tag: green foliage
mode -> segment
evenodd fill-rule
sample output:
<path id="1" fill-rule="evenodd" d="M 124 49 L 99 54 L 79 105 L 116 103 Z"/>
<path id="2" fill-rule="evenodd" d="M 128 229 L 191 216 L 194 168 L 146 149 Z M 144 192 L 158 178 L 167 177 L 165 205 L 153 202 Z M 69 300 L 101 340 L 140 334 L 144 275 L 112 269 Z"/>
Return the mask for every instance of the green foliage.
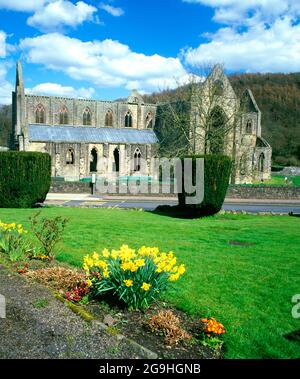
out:
<path id="1" fill-rule="evenodd" d="M 8 257 L 11 262 L 24 261 L 26 260 L 34 253 L 35 249 L 31 242 L 26 238 L 27 231 L 23 229 L 21 224 L 16 225 L 15 223 L 9 224 L 5 224 L 0 221 L 0 252 L 7 254 Z"/>
<path id="2" fill-rule="evenodd" d="M 41 212 L 37 212 L 32 216 L 30 217 L 31 227 L 33 233 L 41 243 L 42 245 L 43 254 L 48 258 L 53 258 L 54 254 L 54 248 L 56 244 L 60 241 L 65 228 L 68 222 L 68 219 L 60 217 L 60 216 L 52 218 L 44 218 L 38 219 Z"/>
<path id="3" fill-rule="evenodd" d="M 204 334 L 203 339 L 202 338 L 199 342 L 201 345 L 206 346 L 214 350 L 218 350 L 222 348 L 224 342 L 220 337 L 216 336 L 209 337 L 205 335 Z"/>
<path id="4" fill-rule="evenodd" d="M 31 208 L 37 203 L 44 201 L 49 190 L 51 179 L 51 159 L 48 154 L 31 152 L 0 152 L 0 208 Z"/>
<path id="5" fill-rule="evenodd" d="M 119 301 L 125 303 L 129 309 L 141 309 L 147 307 L 165 291 L 169 283 L 177 281 L 185 271 L 184 265 L 177 266 L 177 260 L 174 256 L 173 252 L 165 253 L 160 253 L 158 248 L 148 248 L 144 246 L 137 251 L 130 249 L 127 245 L 123 245 L 119 250 L 112 250 L 111 254 L 106 248 L 101 254 L 94 253 L 93 255 L 85 257 L 83 267 L 87 272 L 92 295 L 96 296 L 105 294 L 109 294 Z"/>
<path id="6" fill-rule="evenodd" d="M 49 304 L 49 300 L 47 299 L 40 299 L 36 300 L 33 304 L 34 307 L 38 309 L 41 309 L 47 307 Z"/>
<path id="7" fill-rule="evenodd" d="M 195 155 L 193 156 L 188 156 L 181 158 L 182 162 L 183 182 L 184 184 L 184 167 L 183 160 L 186 158 L 192 158 L 193 162 L 193 184 L 196 184 L 196 159 L 200 158 L 204 158 L 204 198 L 202 202 L 203 203 L 190 205 L 186 203 L 186 197 L 192 195 L 185 192 L 178 194 L 179 202 L 180 207 L 190 210 L 191 213 L 195 213 L 199 216 L 208 216 L 217 213 L 221 210 L 226 194 L 228 188 L 231 171 L 231 160 L 227 156 L 219 155 Z"/>

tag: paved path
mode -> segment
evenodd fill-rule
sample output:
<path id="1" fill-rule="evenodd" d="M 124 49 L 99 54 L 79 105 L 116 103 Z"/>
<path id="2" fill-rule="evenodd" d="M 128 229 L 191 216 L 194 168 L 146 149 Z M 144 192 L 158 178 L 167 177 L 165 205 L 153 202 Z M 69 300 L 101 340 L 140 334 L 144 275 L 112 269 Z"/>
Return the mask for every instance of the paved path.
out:
<path id="1" fill-rule="evenodd" d="M 139 357 L 130 347 L 125 340 L 121 340 L 104 332 L 95 322 L 87 323 L 69 309 L 65 304 L 54 298 L 51 292 L 45 287 L 36 283 L 29 282 L 19 275 L 13 274 L 0 265 L 0 293 L 6 297 L 6 318 L 0 318 L 0 359 L 25 358 L 46 358 L 51 359 L 64 358 L 80 359 L 85 358 L 100 359 L 119 358 L 126 359 Z M 44 303 L 43 307 L 37 305 Z"/>
<path id="2" fill-rule="evenodd" d="M 154 210 L 159 205 L 177 205 L 177 199 L 173 197 L 163 197 L 121 196 L 94 196 L 87 194 L 48 194 L 46 202 L 47 205 L 55 205 L 71 207 L 82 207 L 105 208 L 135 208 L 149 210 Z M 245 211 L 253 213 L 264 212 L 285 213 L 287 214 L 291 212 L 300 214 L 300 200 L 273 200 L 241 199 L 226 199 L 223 208 L 225 210 Z"/>

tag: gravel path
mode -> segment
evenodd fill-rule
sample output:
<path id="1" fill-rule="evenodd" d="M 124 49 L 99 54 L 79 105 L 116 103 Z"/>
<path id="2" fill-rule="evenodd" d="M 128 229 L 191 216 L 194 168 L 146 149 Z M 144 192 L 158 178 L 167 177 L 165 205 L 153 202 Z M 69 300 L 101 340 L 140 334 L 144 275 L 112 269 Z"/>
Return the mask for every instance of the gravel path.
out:
<path id="1" fill-rule="evenodd" d="M 0 293 L 6 297 L 6 319 L 0 319 L 0 358 L 59 358 L 63 359 L 70 358 L 74 359 L 91 358 L 98 359 L 121 358 L 139 358 L 126 342 L 106 333 L 94 322 L 90 323 L 84 321 L 69 309 L 65 304 L 54 298 L 51 292 L 43 286 L 28 281 L 19 275 L 13 274 L 0 265 Z"/>

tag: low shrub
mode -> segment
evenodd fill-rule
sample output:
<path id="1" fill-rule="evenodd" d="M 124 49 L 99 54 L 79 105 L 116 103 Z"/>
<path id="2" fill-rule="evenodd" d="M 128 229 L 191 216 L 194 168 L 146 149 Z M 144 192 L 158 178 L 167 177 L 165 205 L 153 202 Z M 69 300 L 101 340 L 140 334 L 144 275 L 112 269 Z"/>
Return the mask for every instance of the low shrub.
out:
<path id="1" fill-rule="evenodd" d="M 65 228 L 69 220 L 59 216 L 54 218 L 38 218 L 41 212 L 38 212 L 31 217 L 30 216 L 31 228 L 33 233 L 40 242 L 42 247 L 42 253 L 38 258 L 49 259 L 54 257 L 54 248 L 56 244 L 60 241 Z"/>
<path id="2" fill-rule="evenodd" d="M 181 341 L 185 340 L 189 340 L 193 337 L 183 329 L 182 329 L 180 325 L 181 323 L 180 319 L 176 316 L 174 314 L 171 310 L 162 311 L 159 311 L 157 315 L 154 315 L 149 319 L 148 324 L 152 332 L 156 332 L 157 333 L 162 332 L 165 337 L 165 343 L 170 346 L 177 344 Z"/>
<path id="3" fill-rule="evenodd" d="M 40 203 L 44 201 L 49 190 L 51 179 L 51 158 L 49 154 L 33 152 L 0 152 L 0 208 L 32 208 L 36 203 Z"/>
<path id="4" fill-rule="evenodd" d="M 105 248 L 100 254 L 94 253 L 85 257 L 83 267 L 87 273 L 88 279 L 87 281 L 90 286 L 92 295 L 97 296 L 107 294 L 111 294 L 115 299 L 124 303 L 130 309 L 139 309 L 147 307 L 165 291 L 170 282 L 178 280 L 185 271 L 184 264 L 178 265 L 177 260 L 173 252 L 166 253 L 160 252 L 158 248 L 142 247 L 136 251 L 132 249 L 127 245 L 123 245 L 119 250 L 114 250 L 110 251 Z"/>

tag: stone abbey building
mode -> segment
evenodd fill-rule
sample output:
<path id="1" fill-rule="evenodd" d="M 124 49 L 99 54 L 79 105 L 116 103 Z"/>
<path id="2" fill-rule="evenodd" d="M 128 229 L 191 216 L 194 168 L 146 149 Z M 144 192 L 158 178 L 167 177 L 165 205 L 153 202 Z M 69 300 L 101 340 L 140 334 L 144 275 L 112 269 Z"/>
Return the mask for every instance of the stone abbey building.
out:
<path id="1" fill-rule="evenodd" d="M 50 96 L 38 96 L 25 93 L 20 62 L 17 62 L 16 87 L 13 93 L 13 118 L 14 148 L 23 151 L 48 152 L 52 158 L 52 176 L 65 178 L 72 181 L 90 177 L 94 173 L 99 177 L 108 178 L 115 176 L 152 176 L 150 159 L 158 156 L 159 141 L 154 130 L 159 124 L 156 119 L 160 105 L 145 103 L 138 91 L 133 91 L 126 101 L 107 101 L 78 99 Z M 217 67 L 209 78 L 199 87 L 205 97 L 205 89 L 210 80 L 221 83 L 222 89 L 217 105 L 225 115 L 238 108 L 241 102 L 244 104 L 243 113 L 239 115 L 238 123 L 224 136 L 222 152 L 232 157 L 235 162 L 232 183 L 250 183 L 254 180 L 270 179 L 272 147 L 261 137 L 261 113 L 250 90 L 246 91 L 241 101 L 236 96 L 227 78 L 221 69 Z M 195 135 L 195 153 L 204 154 L 204 146 L 200 128 L 199 133 Z M 197 109 L 195 96 L 186 118 L 191 119 Z M 112 164 L 108 166 L 101 164 L 103 158 L 110 158 Z M 141 160 L 146 161 L 147 165 L 141 165 Z M 212 146 L 208 152 L 213 152 Z"/>

